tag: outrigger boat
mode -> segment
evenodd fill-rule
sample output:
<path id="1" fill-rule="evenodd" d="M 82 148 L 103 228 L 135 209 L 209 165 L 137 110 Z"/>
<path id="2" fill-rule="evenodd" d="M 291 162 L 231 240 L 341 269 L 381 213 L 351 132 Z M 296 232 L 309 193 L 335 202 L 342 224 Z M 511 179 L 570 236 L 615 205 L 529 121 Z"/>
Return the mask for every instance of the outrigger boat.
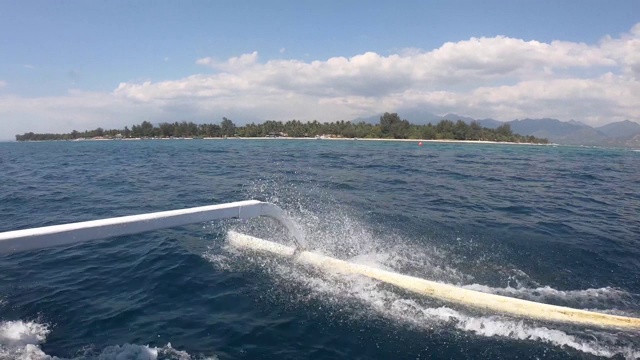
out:
<path id="1" fill-rule="evenodd" d="M 6 254 L 108 238 L 222 219 L 248 219 L 262 216 L 272 218 L 286 227 L 294 240 L 296 246 L 289 246 L 231 231 L 227 232 L 227 240 L 231 246 L 249 251 L 255 251 L 283 257 L 290 257 L 297 263 L 328 271 L 356 274 L 375 279 L 424 296 L 481 310 L 527 318 L 547 321 L 608 328 L 640 330 L 640 318 L 627 317 L 541 303 L 467 289 L 448 284 L 405 275 L 365 265 L 354 263 L 320 254 L 309 250 L 303 234 L 283 209 L 273 204 L 254 200 L 112 218 L 11 231 L 0 233 L 0 254 Z"/>

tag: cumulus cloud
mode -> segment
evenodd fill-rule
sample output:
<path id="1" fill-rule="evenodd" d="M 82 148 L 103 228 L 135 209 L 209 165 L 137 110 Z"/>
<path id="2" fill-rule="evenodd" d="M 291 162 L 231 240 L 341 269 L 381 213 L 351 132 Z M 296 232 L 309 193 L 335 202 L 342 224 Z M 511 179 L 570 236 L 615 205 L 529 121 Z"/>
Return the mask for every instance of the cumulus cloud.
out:
<path id="1" fill-rule="evenodd" d="M 150 119 L 156 121 L 190 119 L 205 121 L 218 121 L 223 115 L 240 122 L 269 119 L 292 119 L 329 121 L 367 116 L 386 111 L 421 108 L 439 114 L 450 112 L 479 118 L 490 117 L 502 120 L 527 117 L 553 117 L 566 120 L 575 119 L 594 125 L 625 119 L 640 120 L 640 106 L 636 94 L 640 93 L 640 23 L 618 37 L 604 36 L 596 45 L 556 40 L 548 43 L 533 40 L 529 41 L 504 36 L 473 38 L 462 41 L 446 43 L 433 50 L 406 49 L 395 54 L 385 55 L 369 52 L 348 57 L 334 57 L 322 60 L 282 59 L 261 60 L 257 51 L 223 60 L 207 57 L 195 60 L 202 68 L 201 73 L 179 79 L 153 82 L 123 82 L 111 93 L 71 93 L 66 96 L 32 99 L 0 97 L 0 113 L 3 119 L 23 116 L 40 122 L 14 128 L 34 131 L 47 128 L 44 124 L 51 123 L 54 131 L 71 130 L 63 124 L 82 129 L 82 125 L 110 127 Z M 0 132 L 8 131 L 4 125 Z"/>
<path id="2" fill-rule="evenodd" d="M 240 56 L 231 58 L 226 61 L 218 61 L 211 57 L 202 58 L 197 60 L 196 63 L 200 65 L 204 65 L 221 70 L 230 71 L 246 68 L 257 63 L 258 58 L 258 54 L 255 50 L 252 54 L 243 54 Z"/>
<path id="3" fill-rule="evenodd" d="M 456 112 L 464 108 L 466 113 L 470 113 L 479 118 L 488 117 L 501 118 L 500 114 L 509 114 L 508 119 L 531 117 L 553 117 L 567 120 L 576 118 L 592 125 L 601 125 L 610 121 L 631 118 L 639 119 L 640 110 L 635 99 L 640 87 L 639 82 L 609 73 L 597 77 L 586 79 L 568 78 L 533 80 L 522 81 L 512 85 L 492 86 L 482 86 L 467 92 L 438 91 L 434 92 L 407 91 L 398 97 L 404 102 L 398 106 L 420 103 L 438 113 Z"/>
<path id="4" fill-rule="evenodd" d="M 601 42 L 601 49 L 610 57 L 615 60 L 625 74 L 631 76 L 637 80 L 640 80 L 640 23 L 637 23 L 628 34 L 623 34 L 620 38 L 614 39 L 609 36 L 605 37 Z"/>

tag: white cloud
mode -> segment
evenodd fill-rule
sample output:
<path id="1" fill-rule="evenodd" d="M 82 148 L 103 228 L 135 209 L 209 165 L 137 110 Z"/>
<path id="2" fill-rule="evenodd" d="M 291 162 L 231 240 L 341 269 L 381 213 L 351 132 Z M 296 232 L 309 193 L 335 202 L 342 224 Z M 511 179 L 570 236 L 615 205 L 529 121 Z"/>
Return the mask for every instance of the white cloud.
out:
<path id="1" fill-rule="evenodd" d="M 562 79 L 526 80 L 513 85 L 479 87 L 471 91 L 458 93 L 445 91 L 426 92 L 408 91 L 399 96 L 402 102 L 399 107 L 420 103 L 438 113 L 457 112 L 462 109 L 478 118 L 489 117 L 505 119 L 532 117 L 553 117 L 567 120 L 578 119 L 593 125 L 598 125 L 615 120 L 630 119 L 640 119 L 640 108 L 637 102 L 637 95 L 640 91 L 640 82 L 607 73 L 596 78 L 586 79 L 566 78 Z"/>
<path id="2" fill-rule="evenodd" d="M 310 61 L 300 59 L 260 61 L 257 51 L 223 61 L 210 57 L 197 59 L 196 63 L 203 66 L 203 72 L 180 79 L 155 82 L 122 82 L 112 93 L 71 93 L 67 96 L 31 99 L 16 97 L 0 97 L 0 119 L 28 119 L 32 122 L 12 121 L 17 124 L 9 130 L 7 124 L 0 122 L 0 138 L 11 136 L 18 131 L 69 131 L 71 126 L 80 129 L 101 126 L 106 128 L 135 123 L 147 118 L 156 121 L 190 119 L 197 121 L 219 121 L 222 116 L 227 116 L 239 122 L 268 119 L 290 119 L 332 121 L 370 115 L 385 111 L 398 111 L 402 116 L 402 109 L 419 108 L 437 113 L 453 112 L 474 117 L 491 117 L 502 120 L 526 117 L 554 117 L 566 120 L 575 119 L 596 125 L 624 119 L 640 121 L 640 105 L 636 94 L 640 93 L 640 24 L 616 38 L 606 36 L 596 44 L 555 41 L 548 43 L 510 38 L 505 36 L 474 38 L 465 41 L 449 42 L 433 50 L 408 49 L 386 56 L 372 52 L 352 56 Z"/>
<path id="3" fill-rule="evenodd" d="M 626 74 L 633 77 L 637 80 L 640 80 L 640 23 L 637 23 L 628 34 L 623 34 L 619 39 L 613 39 L 607 35 L 601 42 L 601 47 L 603 52 L 613 59 L 615 59 L 622 69 Z"/>
<path id="4" fill-rule="evenodd" d="M 252 54 L 244 54 L 238 57 L 233 57 L 224 62 L 217 61 L 213 58 L 209 57 L 199 59 L 195 62 L 200 65 L 204 65 L 221 70 L 225 70 L 226 71 L 236 69 L 234 70 L 242 69 L 248 67 L 257 63 L 258 58 L 258 54 L 255 50 Z"/>

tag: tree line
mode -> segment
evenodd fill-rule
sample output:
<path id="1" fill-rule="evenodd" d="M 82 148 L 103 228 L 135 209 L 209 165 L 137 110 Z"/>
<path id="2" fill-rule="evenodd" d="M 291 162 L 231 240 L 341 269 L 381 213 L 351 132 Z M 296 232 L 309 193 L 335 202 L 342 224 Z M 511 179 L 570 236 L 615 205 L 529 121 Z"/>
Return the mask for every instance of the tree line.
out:
<path id="1" fill-rule="evenodd" d="M 276 136 L 303 137 L 330 136 L 348 138 L 422 139 L 429 140 L 477 140 L 508 142 L 548 143 L 548 140 L 513 133 L 509 124 L 504 124 L 494 129 L 482 127 L 479 122 L 474 121 L 469 124 L 461 120 L 455 122 L 445 119 L 436 124 L 417 125 L 400 118 L 397 113 L 384 113 L 377 124 L 362 122 L 341 121 L 322 123 L 317 121 L 307 122 L 292 120 L 285 122 L 270 120 L 260 124 L 253 123 L 237 127 L 232 120 L 225 118 L 218 124 L 198 124 L 191 122 L 162 122 L 155 126 L 147 120 L 130 128 L 105 130 L 101 128 L 80 132 L 75 130 L 70 133 L 60 134 L 41 134 L 30 132 L 15 137 L 17 141 L 67 140 L 101 138 L 180 138 L 189 137 L 193 138 L 216 137 L 257 137 Z"/>

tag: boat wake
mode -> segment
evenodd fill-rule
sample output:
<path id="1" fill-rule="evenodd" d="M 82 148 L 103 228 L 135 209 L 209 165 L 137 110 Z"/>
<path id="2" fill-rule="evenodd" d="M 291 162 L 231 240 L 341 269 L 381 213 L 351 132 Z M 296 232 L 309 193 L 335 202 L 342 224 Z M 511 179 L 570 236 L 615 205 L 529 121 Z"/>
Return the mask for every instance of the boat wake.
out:
<path id="1" fill-rule="evenodd" d="M 301 306 L 319 300 L 330 306 L 328 312 L 337 320 L 345 316 L 352 319 L 364 318 L 371 320 L 382 317 L 405 326 L 409 325 L 420 331 L 436 332 L 454 329 L 484 337 L 494 337 L 525 341 L 533 341 L 604 357 L 622 356 L 627 359 L 636 359 L 640 357 L 640 343 L 637 332 L 610 332 L 603 330 L 584 329 L 571 325 L 553 324 L 499 315 L 479 314 L 399 291 L 390 286 L 362 276 L 333 273 L 319 273 L 285 260 L 253 254 L 248 258 L 243 250 L 227 246 L 225 255 L 208 253 L 204 256 L 218 267 L 227 271 L 262 271 L 270 275 L 278 292 L 270 294 L 278 301 L 284 301 L 289 306 Z M 504 294 L 518 293 L 520 297 L 539 298 L 537 294 L 542 292 L 568 302 L 587 298 L 592 293 L 603 293 L 613 299 L 627 296 L 621 290 L 591 289 L 580 291 L 560 291 L 552 288 L 507 290 L 470 285 L 471 289 Z M 387 260 L 390 256 L 382 254 L 374 254 L 370 256 L 361 255 L 351 258 L 353 262 L 389 269 L 386 265 L 379 263 L 380 259 Z"/>
<path id="2" fill-rule="evenodd" d="M 602 357 L 622 356 L 627 359 L 640 359 L 640 339 L 638 332 L 633 330 L 624 332 L 585 328 L 569 324 L 559 324 L 478 312 L 403 292 L 389 285 L 361 276 L 315 271 L 282 258 L 253 253 L 249 255 L 245 251 L 218 242 L 202 255 L 220 270 L 235 272 L 264 272 L 274 283 L 272 297 L 288 306 L 303 306 L 319 300 L 326 304 L 323 308 L 337 321 L 366 317 L 366 321 L 383 318 L 426 332 L 454 331 L 472 335 L 544 343 L 570 352 L 575 351 Z M 345 211 L 331 203 L 332 210 L 321 214 L 308 211 L 301 207 L 293 215 L 306 232 L 312 251 L 354 262 L 406 274 L 462 286 L 469 289 L 541 302 L 553 302 L 580 308 L 601 309 L 616 307 L 624 308 L 634 303 L 633 295 L 619 289 L 605 288 L 579 290 L 560 290 L 537 283 L 518 270 L 513 270 L 534 287 L 491 287 L 479 284 L 464 285 L 473 281 L 474 277 L 454 267 L 450 259 L 456 255 L 429 245 L 419 245 L 403 239 L 396 234 L 373 233 L 355 220 Z M 234 225 L 235 231 L 270 240 L 290 244 L 286 234 L 266 221 Z M 627 310 L 614 312 L 629 315 Z"/>
<path id="3" fill-rule="evenodd" d="M 584 309 L 596 309 L 600 312 L 608 312 L 614 314 L 633 316 L 638 315 L 634 312 L 617 310 L 606 310 L 609 308 L 619 306 L 626 307 L 633 303 L 633 297 L 627 292 L 623 290 L 609 287 L 599 288 L 593 288 L 581 290 L 558 290 L 548 286 L 531 288 L 525 287 L 513 287 L 509 286 L 502 288 L 490 287 L 485 285 L 475 284 L 460 286 L 466 289 L 506 296 L 539 302 L 556 304 L 565 306 L 578 307 Z"/>

